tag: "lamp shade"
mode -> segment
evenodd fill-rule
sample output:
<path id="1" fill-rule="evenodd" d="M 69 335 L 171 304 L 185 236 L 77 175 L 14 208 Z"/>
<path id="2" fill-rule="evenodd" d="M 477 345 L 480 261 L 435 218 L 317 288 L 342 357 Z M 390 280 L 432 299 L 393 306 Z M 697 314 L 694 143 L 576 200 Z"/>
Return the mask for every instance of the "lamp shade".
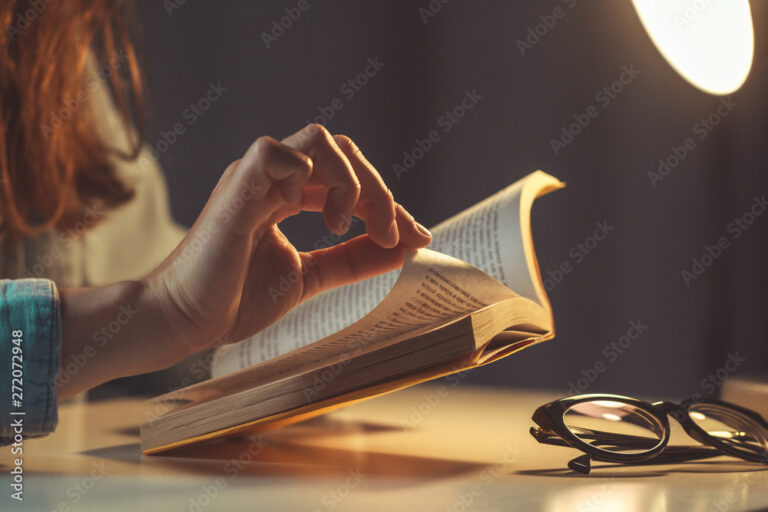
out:
<path id="1" fill-rule="evenodd" d="M 751 69 L 754 52 L 754 32 L 749 0 L 633 0 L 634 6 L 646 30 L 662 55 L 678 73 L 693 85 L 706 92 L 720 95 L 729 94 L 740 88 L 747 78 Z"/>

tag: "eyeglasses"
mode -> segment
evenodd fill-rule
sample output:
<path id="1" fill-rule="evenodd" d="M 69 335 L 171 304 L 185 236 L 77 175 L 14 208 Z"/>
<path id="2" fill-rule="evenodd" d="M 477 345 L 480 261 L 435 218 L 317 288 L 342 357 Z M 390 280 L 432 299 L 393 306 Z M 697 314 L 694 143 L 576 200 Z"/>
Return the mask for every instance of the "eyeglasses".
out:
<path id="1" fill-rule="evenodd" d="M 622 396 L 606 394 L 589 394 L 560 399 L 541 406 L 534 413 L 532 419 L 540 428 L 531 427 L 530 432 L 539 443 L 576 448 L 585 453 L 567 463 L 570 469 L 586 474 L 590 472 L 592 459 L 626 464 L 671 463 L 728 455 L 754 462 L 768 463 L 768 422 L 756 412 L 730 403 L 717 400 L 687 400 L 679 404 L 663 401 L 652 403 Z M 667 446 L 670 438 L 669 415 L 677 420 L 689 436 L 705 446 Z"/>

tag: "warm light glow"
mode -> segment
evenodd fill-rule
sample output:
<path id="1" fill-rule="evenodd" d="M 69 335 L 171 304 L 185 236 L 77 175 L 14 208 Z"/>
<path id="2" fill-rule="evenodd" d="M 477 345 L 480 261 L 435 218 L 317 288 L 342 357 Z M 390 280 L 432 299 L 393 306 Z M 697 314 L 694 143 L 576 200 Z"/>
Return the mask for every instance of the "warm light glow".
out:
<path id="1" fill-rule="evenodd" d="M 653 512 L 671 510 L 670 496 L 676 492 L 668 487 L 646 483 L 637 483 L 635 479 L 625 479 L 630 481 L 617 482 L 609 477 L 606 482 L 597 484 L 565 485 L 553 486 L 551 492 L 542 493 L 543 500 L 543 510 L 547 512 L 567 512 L 587 510 L 591 512 Z"/>
<path id="2" fill-rule="evenodd" d="M 744 438 L 748 435 L 744 432 L 726 431 L 708 431 L 708 434 L 714 437 L 725 439 L 731 439 Z"/>
<path id="3" fill-rule="evenodd" d="M 691 418 L 695 419 L 696 420 L 704 420 L 707 418 L 706 417 L 703 413 L 696 411 L 691 411 L 690 414 Z"/>
<path id="4" fill-rule="evenodd" d="M 607 413 L 603 413 L 602 416 L 605 419 L 611 421 L 621 421 L 621 417 L 615 414 Z"/>
<path id="5" fill-rule="evenodd" d="M 591 402 L 592 403 L 601 407 L 610 408 L 622 408 L 626 407 L 626 404 L 621 402 L 606 400 L 596 400 Z"/>
<path id="6" fill-rule="evenodd" d="M 658 49 L 675 70 L 696 87 L 713 94 L 729 94 L 740 88 L 748 76 L 752 63 L 754 51 L 754 36 L 752 18 L 748 0 L 632 0 L 644 26 Z"/>

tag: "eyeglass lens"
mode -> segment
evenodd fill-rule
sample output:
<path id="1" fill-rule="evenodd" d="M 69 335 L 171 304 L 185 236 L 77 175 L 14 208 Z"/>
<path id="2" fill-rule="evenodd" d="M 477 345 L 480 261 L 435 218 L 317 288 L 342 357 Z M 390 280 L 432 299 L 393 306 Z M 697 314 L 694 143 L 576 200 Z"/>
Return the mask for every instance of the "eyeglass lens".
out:
<path id="1" fill-rule="evenodd" d="M 768 430 L 751 418 L 734 409 L 717 404 L 704 403 L 692 404 L 688 409 L 688 415 L 696 424 L 711 436 L 742 452 L 756 454 L 768 454 Z"/>
<path id="2" fill-rule="evenodd" d="M 617 453 L 637 454 L 649 451 L 658 445 L 664 436 L 664 427 L 658 418 L 641 408 L 622 402 L 607 400 L 594 400 L 575 404 L 565 411 L 563 417 L 565 424 L 574 435 L 581 440 L 605 451 Z"/>

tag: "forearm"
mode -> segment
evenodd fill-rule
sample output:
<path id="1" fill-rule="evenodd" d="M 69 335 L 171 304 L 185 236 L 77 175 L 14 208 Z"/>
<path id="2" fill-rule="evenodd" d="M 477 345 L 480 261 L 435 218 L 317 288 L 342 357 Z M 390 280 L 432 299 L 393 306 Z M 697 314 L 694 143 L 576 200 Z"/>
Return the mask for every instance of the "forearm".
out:
<path id="1" fill-rule="evenodd" d="M 152 371 L 167 367 L 184 356 L 162 349 L 170 344 L 170 337 L 158 307 L 142 281 L 125 281 L 99 287 L 60 290 L 62 337 L 60 370 L 56 380 L 59 397 L 65 398 L 113 379 Z"/>

